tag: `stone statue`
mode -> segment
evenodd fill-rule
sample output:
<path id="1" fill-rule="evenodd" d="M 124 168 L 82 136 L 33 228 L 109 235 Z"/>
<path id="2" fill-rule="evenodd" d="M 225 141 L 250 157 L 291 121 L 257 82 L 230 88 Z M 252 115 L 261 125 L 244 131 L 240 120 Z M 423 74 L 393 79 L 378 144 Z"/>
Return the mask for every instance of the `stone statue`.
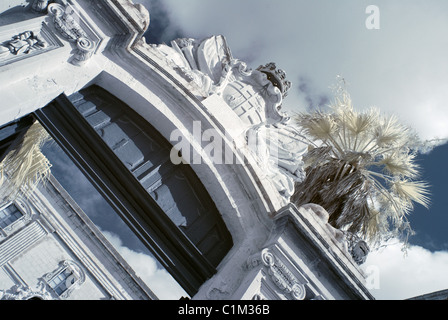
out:
<path id="1" fill-rule="evenodd" d="M 35 34 L 34 32 L 30 31 L 26 31 L 12 37 L 12 39 L 4 43 L 0 47 L 0 58 L 4 58 L 12 54 L 14 55 L 27 54 L 34 50 L 45 48 L 47 44 L 42 38 L 39 34 Z"/>

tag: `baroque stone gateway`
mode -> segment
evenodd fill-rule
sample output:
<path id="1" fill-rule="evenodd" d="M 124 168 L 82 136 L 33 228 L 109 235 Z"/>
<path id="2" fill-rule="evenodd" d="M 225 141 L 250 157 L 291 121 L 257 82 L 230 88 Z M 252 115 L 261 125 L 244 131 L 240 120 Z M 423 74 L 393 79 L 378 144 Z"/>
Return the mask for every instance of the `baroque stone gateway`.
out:
<path id="1" fill-rule="evenodd" d="M 290 201 L 295 185 L 305 179 L 302 159 L 308 150 L 309 141 L 290 123 L 290 117 L 280 108 L 291 87 L 286 72 L 272 62 L 253 68 L 233 56 L 224 36 L 218 35 L 200 39 L 175 39 L 169 44 L 149 44 L 143 36 L 147 30 L 151 31 L 150 14 L 144 7 L 129 0 L 74 0 L 34 1 L 8 0 L 0 3 L 0 95 L 3 99 L 0 114 L 0 161 L 12 150 L 20 148 L 25 133 L 35 123 L 41 125 L 108 202 L 116 213 L 192 299 L 249 299 L 297 300 L 374 299 L 366 287 L 366 276 L 358 266 L 365 258 L 367 247 L 360 241 L 329 225 L 326 209 L 312 203 L 298 207 Z M 0 212 L 12 222 L 0 231 L 0 286 L 2 299 L 35 297 L 46 299 L 156 299 L 151 283 L 144 283 L 118 254 L 53 176 L 49 183 L 40 186 L 27 197 L 25 188 L 20 189 L 24 197 L 16 200 L 0 199 Z M 212 310 L 186 305 L 178 312 L 210 315 Z M 25 246 L 19 239 L 28 239 Z"/>

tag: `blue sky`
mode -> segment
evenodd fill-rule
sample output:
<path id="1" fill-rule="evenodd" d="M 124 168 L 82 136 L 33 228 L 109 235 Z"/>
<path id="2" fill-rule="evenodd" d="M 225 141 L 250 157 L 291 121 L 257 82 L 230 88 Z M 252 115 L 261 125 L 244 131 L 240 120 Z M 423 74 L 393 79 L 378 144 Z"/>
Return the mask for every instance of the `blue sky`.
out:
<path id="1" fill-rule="evenodd" d="M 409 219 L 416 235 L 410 239 L 411 246 L 406 257 L 402 254 L 400 244 L 391 244 L 377 252 L 371 253 L 364 267 L 375 266 L 379 269 L 380 285 L 371 291 L 378 299 L 400 299 L 448 288 L 448 237 L 445 231 L 448 227 L 447 198 L 447 172 L 443 167 L 448 161 L 448 145 L 443 143 L 448 137 L 448 43 L 448 0 L 380 0 L 376 1 L 328 0 L 310 1 L 294 0 L 139 0 L 133 2 L 142 3 L 150 10 L 151 22 L 146 37 L 149 43 L 167 42 L 178 37 L 202 38 L 220 34 L 225 35 L 234 57 L 243 60 L 253 69 L 272 60 L 286 72 L 293 86 L 283 106 L 286 111 L 301 111 L 320 106 L 333 98 L 331 88 L 339 74 L 346 79 L 355 107 L 359 109 L 376 106 L 386 113 L 397 115 L 403 123 L 413 127 L 422 139 L 437 141 L 435 149 L 426 154 L 420 154 L 418 158 L 423 174 L 422 178 L 431 184 L 432 204 L 429 210 L 417 205 Z M 90 213 L 92 218 L 134 263 L 136 270 L 148 257 L 132 237 L 122 234 L 118 237 L 110 232 L 117 221 L 113 215 L 100 215 L 96 210 Z M 379 29 L 369 30 L 366 26 L 366 7 L 373 4 L 379 9 Z M 89 196 L 74 190 L 72 196 L 87 207 L 99 208 L 96 196 Z M 166 274 L 156 268 L 144 277 L 162 288 Z M 59 158 L 62 180 L 75 179 L 67 173 L 66 163 Z M 162 297 L 175 297 L 180 293 L 174 289 L 170 292 L 161 291 Z M 47 150 L 49 155 L 58 152 L 53 145 Z"/>
<path id="2" fill-rule="evenodd" d="M 420 155 L 417 160 L 422 167 L 422 179 L 430 182 L 431 198 L 432 203 L 429 210 L 419 205 L 417 205 L 414 211 L 409 217 L 410 222 L 416 234 L 410 239 L 410 243 L 422 246 L 432 251 L 448 250 L 448 235 L 447 231 L 448 225 L 448 196 L 447 198 L 448 170 L 444 169 L 448 159 L 448 143 L 436 148 L 428 154 Z"/>

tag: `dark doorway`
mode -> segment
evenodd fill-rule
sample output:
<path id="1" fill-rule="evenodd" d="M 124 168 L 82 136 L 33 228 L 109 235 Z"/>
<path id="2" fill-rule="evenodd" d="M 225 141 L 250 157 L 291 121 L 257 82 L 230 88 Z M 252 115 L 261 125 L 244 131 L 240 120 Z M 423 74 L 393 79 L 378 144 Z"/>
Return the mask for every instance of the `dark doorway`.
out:
<path id="1" fill-rule="evenodd" d="M 35 112 L 35 116 L 112 207 L 160 262 L 190 295 L 194 294 L 204 282 L 215 273 L 217 266 L 233 245 L 231 236 L 207 191 L 190 166 L 185 164 L 175 165 L 169 159 L 171 144 L 146 121 L 124 103 L 100 87 L 92 86 L 70 96 L 61 95 L 46 107 Z"/>

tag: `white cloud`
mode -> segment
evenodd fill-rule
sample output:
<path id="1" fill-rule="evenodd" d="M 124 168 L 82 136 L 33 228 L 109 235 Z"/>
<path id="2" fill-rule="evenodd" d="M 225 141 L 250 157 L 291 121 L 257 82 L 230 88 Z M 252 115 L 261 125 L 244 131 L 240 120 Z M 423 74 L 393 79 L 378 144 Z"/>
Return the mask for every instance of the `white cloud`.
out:
<path id="1" fill-rule="evenodd" d="M 369 276 L 367 280 L 367 285 L 376 299 L 385 300 L 398 300 L 405 299 L 441 290 L 448 289 L 448 278 L 446 274 L 448 262 L 448 251 L 440 251 L 432 252 L 420 246 L 410 246 L 406 255 L 401 251 L 402 247 L 402 243 L 397 243 L 389 245 L 375 252 L 370 253 L 365 263 L 361 266 Z"/>
<path id="2" fill-rule="evenodd" d="M 124 246 L 123 245 L 121 239 L 116 235 L 109 232 L 103 231 L 104 235 L 120 254 L 128 264 L 132 267 L 135 272 L 157 296 L 160 300 L 177 300 L 182 296 L 187 297 L 188 295 L 171 276 L 166 270 L 158 268 L 157 264 L 155 259 L 147 254 L 134 251 Z"/>
<path id="3" fill-rule="evenodd" d="M 441 0 L 433 0 L 429 2 L 398 0 L 394 1 L 376 0 L 376 4 L 380 10 L 380 30 L 369 30 L 364 26 L 368 15 L 364 12 L 370 1 L 322 1 L 286 0 L 279 1 L 263 0 L 228 1 L 214 0 L 163 0 L 171 25 L 167 31 L 168 35 L 179 28 L 187 37 L 200 38 L 215 34 L 225 35 L 235 57 L 247 61 L 253 68 L 270 61 L 276 62 L 280 68 L 284 69 L 295 87 L 284 104 L 288 109 L 306 108 L 308 104 L 306 95 L 298 90 L 300 78 L 308 80 L 313 89 L 312 95 L 332 94 L 328 87 L 334 84 L 337 75 L 342 75 L 350 84 L 348 88 L 358 108 L 377 106 L 386 112 L 398 114 L 405 123 L 415 128 L 424 139 L 448 137 L 448 109 L 445 105 L 448 101 L 448 41 L 445 36 L 448 25 L 446 17 L 448 2 Z M 151 8 L 151 0 L 139 0 Z M 314 96 L 315 101 L 321 100 Z"/>

